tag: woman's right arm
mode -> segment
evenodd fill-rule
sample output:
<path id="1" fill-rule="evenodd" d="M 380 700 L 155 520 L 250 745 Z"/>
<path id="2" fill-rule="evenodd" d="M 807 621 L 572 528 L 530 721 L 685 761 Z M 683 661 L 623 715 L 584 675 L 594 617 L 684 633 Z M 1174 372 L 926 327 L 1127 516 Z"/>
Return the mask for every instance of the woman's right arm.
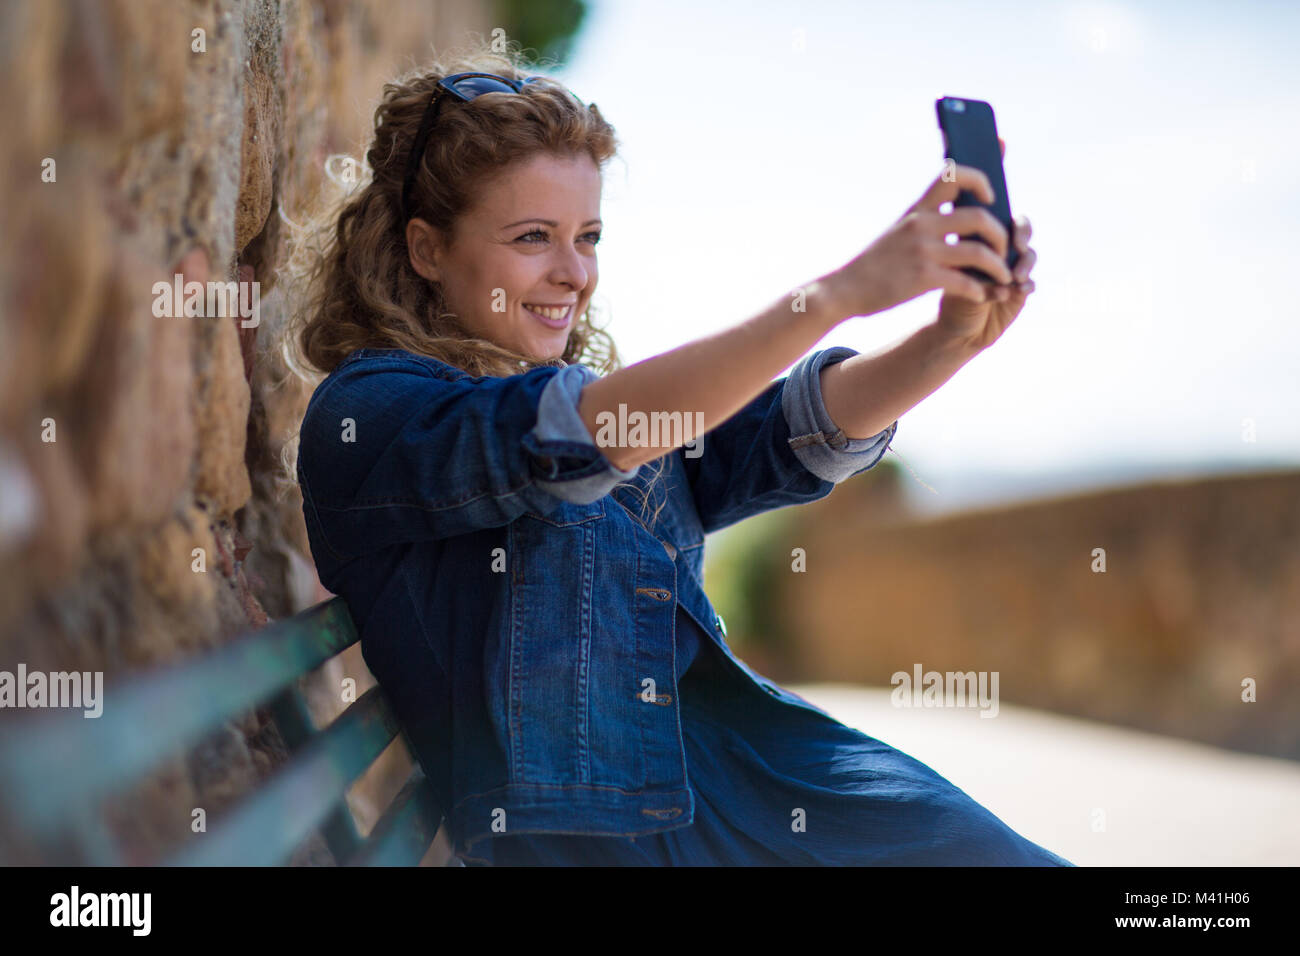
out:
<path id="1" fill-rule="evenodd" d="M 873 314 L 934 288 L 959 289 L 973 281 L 956 269 L 963 264 L 977 265 L 993 275 L 1005 268 L 984 245 L 969 242 L 947 247 L 953 268 L 933 268 L 934 250 L 918 247 L 917 236 L 980 232 L 997 243 L 998 222 L 982 208 L 961 209 L 938 221 L 918 205 L 854 261 L 804 288 L 806 310 L 797 312 L 784 297 L 750 321 L 597 379 L 586 366 L 542 366 L 514 376 L 473 378 L 445 364 L 400 353 L 374 356 L 338 371 L 314 393 L 302 425 L 298 470 L 309 528 L 336 559 L 351 558 L 395 544 L 445 537 L 503 525 L 529 511 L 545 514 L 565 501 L 584 505 L 599 499 L 637 467 L 677 447 L 607 448 L 599 443 L 600 411 L 664 411 L 701 412 L 706 432 L 746 407 L 776 428 L 780 410 L 758 408 L 754 400 L 774 384 L 771 379 L 847 316 Z M 701 458 L 710 464 L 704 509 L 733 520 L 744 513 L 731 505 L 737 480 L 754 495 L 768 492 L 759 470 L 797 464 L 789 452 L 773 464 L 771 447 L 754 448 L 740 427 L 722 446 L 735 450 Z M 958 185 L 976 189 L 977 171 L 958 167 L 957 183 L 946 184 L 954 199 Z M 792 398 L 797 420 L 811 428 L 818 417 Z M 820 480 L 802 469 L 797 480 Z M 809 388 L 790 392 L 808 399 Z"/>
<path id="2" fill-rule="evenodd" d="M 637 411 L 653 422 L 655 413 L 678 413 L 692 426 L 699 420 L 705 433 L 728 419 L 768 387 L 775 376 L 846 318 L 878 313 L 936 288 L 982 301 L 985 287 L 959 269 L 974 265 L 1005 282 L 1012 280 L 1004 261 L 1007 237 L 1002 225 L 983 207 L 959 207 L 947 215 L 938 210 L 965 188 L 991 202 L 992 190 L 982 171 L 957 165 L 953 181 L 945 182 L 942 174 L 890 229 L 849 263 L 801 288 L 803 311 L 796 311 L 796 289 L 747 321 L 606 375 L 582 388 L 579 413 L 600 449 L 615 466 L 625 470 L 653 460 L 684 443 L 666 444 L 653 439 L 674 438 L 649 429 L 648 444 L 624 447 L 603 441 L 601 424 L 620 421 L 620 405 L 627 419 Z M 946 244 L 946 234 L 981 234 L 994 248 L 972 240 Z"/>

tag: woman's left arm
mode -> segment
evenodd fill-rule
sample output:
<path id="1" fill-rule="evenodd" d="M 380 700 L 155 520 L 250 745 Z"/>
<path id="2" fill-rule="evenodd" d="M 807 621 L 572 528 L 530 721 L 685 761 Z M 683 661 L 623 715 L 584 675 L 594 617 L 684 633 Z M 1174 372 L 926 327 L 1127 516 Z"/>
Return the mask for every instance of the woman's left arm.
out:
<path id="1" fill-rule="evenodd" d="M 1029 277 L 1037 258 L 1028 241 L 1033 230 L 1027 217 L 1016 217 L 1013 239 L 1021 255 L 1013 274 L 1016 281 L 1010 285 L 987 285 L 989 301 L 977 301 L 944 293 L 937 319 L 892 348 L 876 355 L 856 355 L 822 368 L 820 375 L 825 411 L 850 439 L 876 435 L 935 391 L 971 359 L 996 341 L 1021 311 L 1035 284 Z"/>

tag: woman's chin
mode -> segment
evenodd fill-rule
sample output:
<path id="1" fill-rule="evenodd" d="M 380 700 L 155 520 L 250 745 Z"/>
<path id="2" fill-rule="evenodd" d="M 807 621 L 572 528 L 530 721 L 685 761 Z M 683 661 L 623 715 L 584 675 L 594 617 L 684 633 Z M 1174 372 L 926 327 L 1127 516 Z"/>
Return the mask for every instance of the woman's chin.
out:
<path id="1" fill-rule="evenodd" d="M 568 341 L 568 335 L 549 337 L 544 341 L 535 341 L 526 346 L 522 353 L 533 357 L 533 362 L 542 362 L 552 360 L 562 356 Z"/>

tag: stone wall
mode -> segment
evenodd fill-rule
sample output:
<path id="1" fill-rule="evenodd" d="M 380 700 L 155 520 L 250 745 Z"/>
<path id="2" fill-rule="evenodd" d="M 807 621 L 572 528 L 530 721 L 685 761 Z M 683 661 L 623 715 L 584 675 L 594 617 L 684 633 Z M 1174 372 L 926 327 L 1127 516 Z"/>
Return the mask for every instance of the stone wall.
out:
<path id="1" fill-rule="evenodd" d="M 786 682 L 838 681 L 888 687 L 895 672 L 998 671 L 1000 700 L 1250 752 L 1300 760 L 1300 470 L 1142 484 L 921 520 L 860 507 L 876 479 L 872 472 L 854 479 L 753 543 L 748 593 L 762 593 L 767 613 L 739 634 L 738 652 L 763 672 Z M 794 570 L 794 548 L 804 548 L 803 573 Z M 1255 700 L 1243 700 L 1244 680 L 1254 683 Z"/>
<path id="2" fill-rule="evenodd" d="M 327 597 L 315 577 L 296 488 L 276 477 L 280 447 L 296 430 L 311 390 L 289 375 L 272 344 L 286 309 L 275 279 L 287 252 L 281 214 L 294 220 L 321 186 L 325 156 L 342 151 L 360 157 L 383 81 L 469 31 L 490 32 L 493 7 L 456 0 L 396 4 L 375 0 L 12 0 L 0 5 L 4 206 L 0 284 L 0 669 L 103 670 L 105 682 L 198 653 Z M 144 860 L 189 834 L 190 807 L 205 806 L 210 822 L 284 759 L 283 747 L 265 713 L 257 713 L 164 768 L 126 804 L 117 829 L 128 848 Z M 180 272 L 188 280 L 257 281 L 261 323 L 246 328 L 239 318 L 155 317 L 153 285 Z M 397 741 L 351 798 L 364 833 L 411 764 Z M 358 679 L 358 694 L 373 682 L 356 649 L 314 688 L 313 709 L 325 720 L 341 709 L 336 681 L 345 673 Z M 334 862 L 317 840 L 296 854 L 297 863 Z M 195 571 L 195 549 L 202 549 L 206 569 Z"/>

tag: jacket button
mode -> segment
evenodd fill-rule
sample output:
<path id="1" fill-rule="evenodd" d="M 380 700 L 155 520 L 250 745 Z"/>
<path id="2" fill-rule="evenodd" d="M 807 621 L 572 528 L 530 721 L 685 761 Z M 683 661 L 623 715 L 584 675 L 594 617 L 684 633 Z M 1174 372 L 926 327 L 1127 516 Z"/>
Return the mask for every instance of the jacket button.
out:
<path id="1" fill-rule="evenodd" d="M 663 541 L 663 544 L 670 558 L 675 559 L 677 552 L 677 550 L 671 542 Z"/>
<path id="2" fill-rule="evenodd" d="M 725 623 L 721 615 L 715 612 L 715 626 L 720 633 L 725 637 L 727 632 L 726 633 Z"/>

